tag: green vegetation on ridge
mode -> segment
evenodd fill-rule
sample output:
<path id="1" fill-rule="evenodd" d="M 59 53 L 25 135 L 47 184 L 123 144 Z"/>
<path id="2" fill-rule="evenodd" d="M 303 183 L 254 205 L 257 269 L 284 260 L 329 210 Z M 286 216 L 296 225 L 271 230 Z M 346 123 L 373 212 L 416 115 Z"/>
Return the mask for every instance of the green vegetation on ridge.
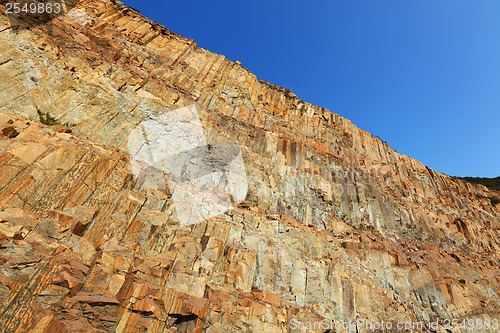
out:
<path id="1" fill-rule="evenodd" d="M 500 177 L 491 178 L 483 177 L 455 177 L 457 178 L 465 180 L 474 183 L 481 184 L 487 187 L 492 190 L 495 190 L 500 191 Z"/>
<path id="2" fill-rule="evenodd" d="M 491 178 L 483 177 L 454 177 L 460 179 L 461 179 L 466 181 L 483 185 L 487 187 L 488 189 L 493 190 L 500 191 L 500 177 Z M 499 198 L 495 196 L 489 196 L 485 198 L 489 198 L 492 205 L 496 205 L 500 203 L 500 198 Z"/>

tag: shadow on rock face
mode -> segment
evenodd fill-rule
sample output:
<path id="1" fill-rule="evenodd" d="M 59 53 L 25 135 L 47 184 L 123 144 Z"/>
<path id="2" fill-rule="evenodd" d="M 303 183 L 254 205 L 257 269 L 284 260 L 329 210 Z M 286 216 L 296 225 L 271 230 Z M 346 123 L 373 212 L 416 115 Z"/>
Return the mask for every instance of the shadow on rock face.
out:
<path id="1" fill-rule="evenodd" d="M 0 0 L 0 3 L 3 7 L 8 18 L 13 31 L 18 31 L 32 28 L 49 23 L 54 19 L 65 14 L 74 7 L 81 0 Z"/>

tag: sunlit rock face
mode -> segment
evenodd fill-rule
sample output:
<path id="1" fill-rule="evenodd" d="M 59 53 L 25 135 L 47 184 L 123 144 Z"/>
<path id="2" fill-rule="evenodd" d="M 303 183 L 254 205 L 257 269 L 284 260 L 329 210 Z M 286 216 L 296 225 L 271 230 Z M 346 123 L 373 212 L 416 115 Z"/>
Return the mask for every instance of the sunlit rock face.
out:
<path id="1" fill-rule="evenodd" d="M 487 197 L 500 197 L 499 193 L 443 175 L 400 153 L 337 114 L 305 102 L 280 87 L 259 80 L 240 64 L 198 47 L 195 42 L 172 33 L 116 1 L 93 0 L 77 3 L 67 14 L 27 29 L 13 28 L 2 10 L 0 37 L 0 332 L 306 332 L 306 323 L 330 322 L 415 323 L 407 331 L 425 331 L 418 322 L 435 331 L 495 332 L 495 320 L 500 319 L 499 206 L 494 206 Z M 41 125 L 39 114 L 49 113 L 60 125 Z M 326 328 L 315 326 L 309 331 L 324 332 Z M 366 325 L 358 327 L 358 332 L 370 332 Z"/>
<path id="2" fill-rule="evenodd" d="M 235 199 L 234 204 L 240 203 L 247 195 L 247 184 L 245 167 L 240 148 L 235 144 L 224 142 L 213 144 L 207 144 L 202 126 L 198 114 L 198 108 L 195 103 L 157 116 L 150 117 L 142 122 L 130 132 L 128 139 L 128 152 L 132 157 L 131 164 L 136 183 L 140 184 L 142 188 L 161 189 L 169 188 L 172 194 L 171 199 L 176 209 L 177 217 L 183 225 L 190 225 L 224 213 L 234 207 L 230 196 Z M 164 172 L 160 176 L 154 169 Z"/>

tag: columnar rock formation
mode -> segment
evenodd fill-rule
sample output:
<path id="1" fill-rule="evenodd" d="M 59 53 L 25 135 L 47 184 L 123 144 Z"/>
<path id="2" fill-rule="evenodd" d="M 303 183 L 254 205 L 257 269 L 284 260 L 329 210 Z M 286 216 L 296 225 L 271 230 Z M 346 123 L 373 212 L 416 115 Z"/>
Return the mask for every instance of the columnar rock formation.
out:
<path id="1" fill-rule="evenodd" d="M 194 41 L 175 34 L 114 0 L 85 0 L 51 22 L 23 30 L 14 28 L 2 13 L 0 26 L 0 332 L 290 332 L 293 321 L 316 322 L 326 319 L 341 322 L 352 320 L 439 323 L 435 331 L 446 332 L 445 320 L 470 320 L 459 332 L 477 332 L 477 322 L 500 320 L 500 206 L 494 206 L 487 197 L 500 197 L 500 193 L 441 174 L 402 154 L 335 113 L 302 101 L 291 92 L 259 79 L 238 63 L 198 47 Z M 190 226 L 179 223 L 169 189 L 146 189 L 133 178 L 127 146 L 129 133 L 139 124 L 153 117 L 193 103 L 197 103 L 208 143 L 227 141 L 238 144 L 244 156 L 249 190 L 245 201 L 224 214 Z M 39 115 L 48 113 L 71 127 L 40 124 Z M 416 326 L 406 331 L 424 331 Z M 496 331 L 486 327 L 481 332 Z M 310 331 L 325 332 L 317 327 Z"/>

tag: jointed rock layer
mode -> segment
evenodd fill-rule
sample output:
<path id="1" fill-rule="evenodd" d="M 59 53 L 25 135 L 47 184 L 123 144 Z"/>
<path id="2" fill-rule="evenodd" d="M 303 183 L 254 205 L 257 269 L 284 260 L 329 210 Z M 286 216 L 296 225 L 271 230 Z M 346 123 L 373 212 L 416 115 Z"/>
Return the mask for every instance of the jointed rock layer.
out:
<path id="1" fill-rule="evenodd" d="M 429 322 L 448 319 L 492 321 L 500 319 L 499 205 L 494 206 L 488 197 L 500 197 L 498 192 L 441 174 L 396 151 L 335 113 L 302 101 L 291 92 L 258 79 L 238 63 L 198 47 L 194 41 L 175 34 L 114 0 L 81 0 L 68 14 L 31 29 L 16 30 L 2 13 L 0 32 L 0 332 L 290 332 L 290 321 L 319 322 L 324 319 L 345 322 L 362 318 L 374 322 Z M 242 147 L 250 189 L 245 201 L 223 215 L 189 226 L 179 223 L 168 191 L 141 188 L 131 173 L 126 135 L 148 117 L 194 103 L 199 104 L 208 142 L 230 141 Z M 66 126 L 40 124 L 38 114 L 50 114 Z M 477 332 L 471 326 L 460 332 Z M 480 332 L 494 332 L 493 327 Z"/>

